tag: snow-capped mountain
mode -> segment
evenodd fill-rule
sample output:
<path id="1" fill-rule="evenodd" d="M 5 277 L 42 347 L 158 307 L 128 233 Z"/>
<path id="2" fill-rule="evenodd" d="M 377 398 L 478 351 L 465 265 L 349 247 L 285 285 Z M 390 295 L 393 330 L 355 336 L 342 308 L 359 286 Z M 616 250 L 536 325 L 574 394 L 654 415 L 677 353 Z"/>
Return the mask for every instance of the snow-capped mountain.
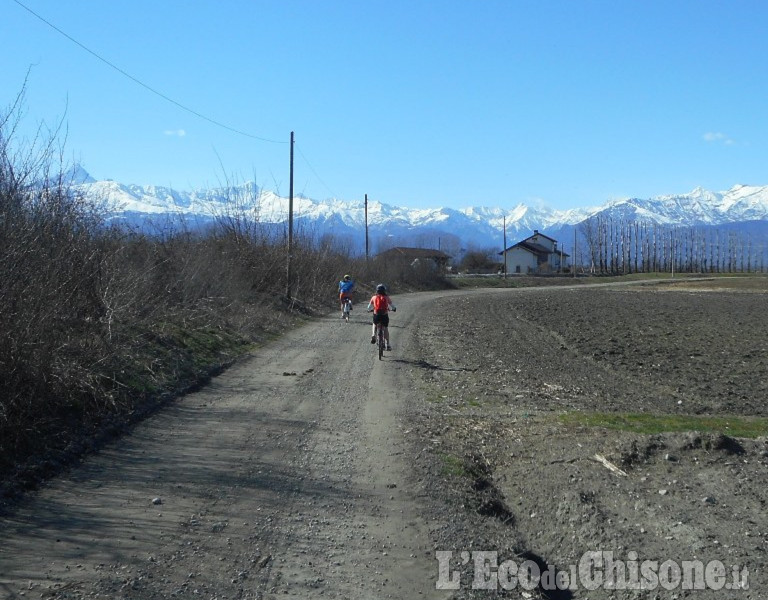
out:
<path id="1" fill-rule="evenodd" d="M 692 226 L 697 225 L 715 225 L 754 220 L 768 220 L 768 186 L 755 186 L 737 185 L 727 191 L 718 193 L 698 188 L 687 194 L 677 195 L 665 195 L 647 199 L 632 198 L 611 202 L 599 211 L 634 220 L 648 221 L 662 224 Z"/>
<path id="2" fill-rule="evenodd" d="M 714 226 L 752 221 L 768 221 L 768 186 L 737 185 L 725 192 L 713 192 L 698 188 L 687 194 L 657 196 L 649 199 L 631 198 L 611 201 L 599 206 L 565 211 L 519 204 L 510 209 L 498 207 L 471 207 L 459 210 L 447 208 L 411 209 L 369 200 L 367 211 L 369 236 L 374 248 L 395 245 L 442 247 L 448 251 L 459 252 L 463 249 L 501 247 L 505 233 L 509 244 L 529 235 L 535 229 L 553 235 L 572 231 L 581 222 L 593 217 L 621 222 L 639 221 L 681 226 Z M 222 217 L 245 216 L 266 225 L 279 225 L 288 222 L 289 200 L 250 183 L 224 188 L 214 188 L 187 192 L 156 186 L 125 185 L 111 180 L 95 181 L 81 168 L 76 168 L 73 186 L 85 196 L 106 206 L 111 219 L 140 227 L 181 220 L 188 226 L 204 225 Z M 363 244 L 366 220 L 365 204 L 361 201 L 315 200 L 301 196 L 294 198 L 293 212 L 296 226 L 315 237 L 330 236 L 349 241 L 354 249 Z"/>

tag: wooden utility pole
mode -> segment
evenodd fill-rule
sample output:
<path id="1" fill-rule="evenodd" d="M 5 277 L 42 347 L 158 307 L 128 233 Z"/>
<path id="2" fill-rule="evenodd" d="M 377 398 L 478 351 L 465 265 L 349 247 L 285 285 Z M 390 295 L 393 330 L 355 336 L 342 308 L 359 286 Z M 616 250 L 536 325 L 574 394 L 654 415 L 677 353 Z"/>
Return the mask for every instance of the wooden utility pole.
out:
<path id="1" fill-rule="evenodd" d="M 577 233 L 577 227 L 578 226 L 574 225 L 574 239 L 573 254 L 572 263 L 573 277 L 576 278 L 576 255 Z"/>
<path id="2" fill-rule="evenodd" d="M 293 187 L 294 179 L 294 132 L 290 133 L 290 156 L 289 199 L 288 232 L 287 267 L 287 281 L 286 294 L 288 299 L 291 299 L 292 263 L 293 241 L 293 195 L 294 191 Z"/>
<path id="3" fill-rule="evenodd" d="M 364 203 L 365 211 L 365 251 L 366 263 L 368 263 L 369 257 L 369 246 L 368 223 L 368 197 L 365 193 L 365 199 Z"/>
<path id="4" fill-rule="evenodd" d="M 506 247 L 506 217 L 504 214 L 503 221 L 503 248 L 502 252 L 503 262 L 503 268 L 502 266 L 504 280 L 507 276 L 507 270 Z"/>

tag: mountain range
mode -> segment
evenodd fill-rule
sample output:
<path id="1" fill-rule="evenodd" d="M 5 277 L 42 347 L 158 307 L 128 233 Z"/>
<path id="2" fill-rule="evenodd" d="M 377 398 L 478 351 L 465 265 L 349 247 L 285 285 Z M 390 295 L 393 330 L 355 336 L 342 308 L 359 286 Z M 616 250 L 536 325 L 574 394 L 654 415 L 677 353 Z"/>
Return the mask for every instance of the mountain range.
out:
<path id="1" fill-rule="evenodd" d="M 396 245 L 437 248 L 455 256 L 469 249 L 502 248 L 505 241 L 510 245 L 538 230 L 567 243 L 573 236 L 574 227 L 591 218 L 598 217 L 616 222 L 641 222 L 683 227 L 723 227 L 748 230 L 751 235 L 768 235 L 768 186 L 735 185 L 727 191 L 715 192 L 697 188 L 689 193 L 613 200 L 598 206 L 563 211 L 541 206 L 535 207 L 519 204 L 511 208 L 480 206 L 459 209 L 445 208 L 413 209 L 372 201 L 367 204 L 367 222 L 371 251 L 376 252 Z M 111 180 L 96 181 L 81 167 L 74 167 L 71 178 L 73 187 L 87 198 L 103 205 L 110 220 L 147 231 L 182 224 L 187 227 L 204 227 L 217 219 L 247 216 L 266 226 L 284 230 L 289 215 L 289 200 L 251 182 L 224 187 L 186 191 L 165 187 L 124 184 Z M 366 207 L 364 201 L 316 200 L 298 195 L 293 202 L 294 230 L 317 239 L 332 239 L 354 252 L 360 252 L 365 248 Z"/>

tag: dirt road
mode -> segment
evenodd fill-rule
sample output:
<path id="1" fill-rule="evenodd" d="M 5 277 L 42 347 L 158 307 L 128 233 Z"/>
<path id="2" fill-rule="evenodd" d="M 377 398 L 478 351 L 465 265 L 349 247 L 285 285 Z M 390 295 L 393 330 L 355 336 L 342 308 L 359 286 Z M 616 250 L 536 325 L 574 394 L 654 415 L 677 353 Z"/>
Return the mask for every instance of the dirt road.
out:
<path id="1" fill-rule="evenodd" d="M 399 311 L 393 318 L 392 339 L 395 349 L 379 362 L 370 343 L 369 317 L 359 304 L 348 325 L 333 315 L 286 335 L 224 373 L 203 390 L 184 397 L 138 427 L 131 434 L 49 484 L 0 521 L 0 598 L 309 598 L 445 598 L 435 590 L 436 564 L 430 526 L 429 493 L 413 471 L 402 419 L 411 388 L 407 376 L 413 324 L 426 298 L 398 297 Z"/>
<path id="2" fill-rule="evenodd" d="M 391 328 L 394 350 L 381 363 L 374 354 L 367 317 L 358 306 L 349 325 L 333 315 L 284 336 L 224 373 L 201 391 L 182 398 L 97 455 L 45 487 L 0 521 L 0 598 L 160 600 L 167 598 L 246 599 L 303 598 L 395 599 L 508 597 L 561 599 L 722 598 L 762 600 L 768 583 L 763 567 L 768 546 L 768 438 L 748 439 L 689 431 L 648 434 L 562 421 L 560 415 L 645 413 L 655 415 L 768 416 L 768 320 L 762 318 L 768 293 L 768 278 L 752 289 L 633 285 L 429 293 L 398 297 Z M 526 561 L 570 578 L 570 587 L 510 588 L 510 565 Z M 575 570 L 596 552 L 622 563 L 614 571 L 628 577 L 615 589 L 602 562 L 585 577 Z M 499 556 L 488 577 L 477 557 L 488 551 Z"/>

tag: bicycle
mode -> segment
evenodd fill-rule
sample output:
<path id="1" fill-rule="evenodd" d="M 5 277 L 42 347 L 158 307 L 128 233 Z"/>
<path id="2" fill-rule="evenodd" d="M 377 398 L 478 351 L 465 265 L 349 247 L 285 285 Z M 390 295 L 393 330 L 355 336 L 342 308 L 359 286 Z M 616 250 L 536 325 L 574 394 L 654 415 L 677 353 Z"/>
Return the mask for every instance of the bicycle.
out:
<path id="1" fill-rule="evenodd" d="M 342 307 L 342 317 L 348 324 L 350 317 L 350 312 L 352 309 L 352 303 L 350 298 L 345 298 Z"/>
<path id="2" fill-rule="evenodd" d="M 377 322 L 379 323 L 375 323 L 375 330 L 376 332 L 374 336 L 375 339 L 373 340 L 376 345 L 379 360 L 383 360 L 383 355 L 385 350 L 392 350 L 385 338 L 385 329 L 381 322 Z M 393 313 L 397 310 L 393 308 Z M 367 312 L 373 312 L 371 309 Z"/>
<path id="3" fill-rule="evenodd" d="M 377 347 L 378 355 L 379 360 L 382 360 L 386 345 L 384 334 L 384 328 L 381 323 L 377 323 L 376 326 Z"/>

